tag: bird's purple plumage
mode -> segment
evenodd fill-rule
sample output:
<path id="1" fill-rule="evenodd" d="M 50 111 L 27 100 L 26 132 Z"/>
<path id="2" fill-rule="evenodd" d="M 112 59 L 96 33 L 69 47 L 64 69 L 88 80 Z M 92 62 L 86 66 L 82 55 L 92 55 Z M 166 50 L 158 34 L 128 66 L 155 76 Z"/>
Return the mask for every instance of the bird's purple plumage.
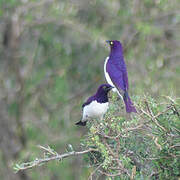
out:
<path id="1" fill-rule="evenodd" d="M 82 105 L 82 108 L 86 107 L 85 106 L 90 104 L 91 102 L 96 100 L 98 103 L 104 103 L 108 102 L 108 98 L 107 93 L 110 92 L 105 90 L 104 89 L 103 87 L 109 88 L 109 90 L 113 87 L 112 86 L 108 84 L 103 84 L 101 85 L 100 85 L 96 93 L 92 96 L 88 98 L 86 102 Z"/>
<path id="2" fill-rule="evenodd" d="M 127 90 L 124 94 L 123 99 L 125 104 L 126 110 L 126 112 L 131 113 L 131 112 L 135 112 L 136 113 L 137 112 L 135 107 L 134 107 L 132 102 L 129 96 Z"/>
<path id="3" fill-rule="evenodd" d="M 94 101 L 100 104 L 104 104 L 103 103 L 107 104 L 108 100 L 108 93 L 113 87 L 111 85 L 107 84 L 103 84 L 101 85 L 100 85 L 96 93 L 92 96 L 87 99 L 87 100 L 82 106 L 83 112 L 85 107 L 86 106 L 90 104 L 95 102 Z M 82 120 L 78 122 L 77 121 L 76 125 L 84 126 L 86 125 L 86 121 L 81 122 L 83 121 Z"/>
<path id="4" fill-rule="evenodd" d="M 114 40 L 111 45 L 111 49 L 108 61 L 106 65 L 106 70 L 112 82 L 121 95 L 123 90 L 123 99 L 125 103 L 126 107 L 126 111 L 129 113 L 130 112 L 136 112 L 136 110 L 128 94 L 129 85 L 128 82 L 128 77 L 127 70 L 123 55 L 123 49 L 121 43 L 118 41 Z"/>

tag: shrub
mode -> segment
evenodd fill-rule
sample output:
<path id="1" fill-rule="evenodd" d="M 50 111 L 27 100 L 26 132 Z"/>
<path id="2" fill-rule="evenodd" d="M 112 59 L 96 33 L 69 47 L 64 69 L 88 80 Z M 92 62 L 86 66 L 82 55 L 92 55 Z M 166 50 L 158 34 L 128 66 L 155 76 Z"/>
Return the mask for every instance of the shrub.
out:
<path id="1" fill-rule="evenodd" d="M 149 96 L 144 98 L 136 97 L 133 99 L 138 110 L 138 114 L 123 114 L 124 111 L 122 101 L 116 101 L 116 97 L 112 96 L 109 110 L 103 120 L 99 122 L 99 120 L 94 120 L 88 123 L 89 132 L 83 140 L 83 145 L 87 148 L 96 148 L 99 152 L 90 152 L 88 155 L 88 162 L 95 167 L 90 176 L 101 176 L 102 174 L 109 178 L 120 179 L 177 179 L 180 175 L 180 121 L 180 115 L 178 111 L 179 107 L 178 103 L 169 97 L 166 97 L 159 103 L 154 99 Z"/>

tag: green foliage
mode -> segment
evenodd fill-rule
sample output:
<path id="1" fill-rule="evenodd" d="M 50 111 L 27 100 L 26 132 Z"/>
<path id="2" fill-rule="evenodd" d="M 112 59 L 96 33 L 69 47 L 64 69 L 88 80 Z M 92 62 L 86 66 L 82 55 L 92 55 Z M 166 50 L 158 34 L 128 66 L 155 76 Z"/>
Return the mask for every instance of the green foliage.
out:
<path id="1" fill-rule="evenodd" d="M 154 99 L 149 96 L 144 98 L 134 97 L 134 102 L 137 103 L 138 114 L 134 114 L 125 118 L 124 114 L 119 115 L 120 109 L 116 107 L 120 104 L 115 101 L 113 96 L 110 108 L 106 116 L 101 122 L 93 121 L 88 124 L 89 128 L 88 136 L 83 140 L 84 146 L 89 147 L 97 148 L 99 152 L 91 153 L 89 155 L 89 163 L 96 166 L 101 164 L 102 171 L 110 176 L 116 175 L 122 179 L 129 179 L 127 178 L 137 179 L 141 178 L 146 179 L 167 179 L 171 176 L 171 179 L 177 179 L 180 175 L 180 146 L 179 142 L 180 132 L 180 123 L 179 125 L 180 116 L 179 112 L 180 104 L 174 101 L 167 100 L 167 97 L 159 103 Z M 98 174 L 98 169 L 96 173 Z"/>
<path id="2" fill-rule="evenodd" d="M 0 111 L 0 118 L 7 123 L 9 128 L 15 132 L 14 137 L 18 136 L 18 126 L 22 125 L 27 146 L 20 146 L 17 139 L 12 141 L 14 148 L 19 150 L 16 156 L 20 160 L 33 159 L 29 152 L 34 152 L 33 157 L 37 156 L 39 151 L 35 148 L 37 144 L 43 144 L 53 145 L 58 152 L 63 152 L 67 143 L 79 148 L 79 139 L 87 133 L 83 128 L 75 127 L 74 123 L 81 119 L 81 105 L 86 98 L 95 92 L 99 84 L 105 82 L 103 71 L 103 61 L 110 51 L 104 40 L 115 39 L 122 41 L 124 49 L 124 55 L 128 70 L 130 90 L 130 94 L 137 95 L 133 98 L 137 105 L 146 109 L 146 106 L 142 100 L 142 94 L 148 92 L 150 96 L 146 98 L 154 114 L 161 112 L 166 108 L 166 104 L 161 104 L 161 95 L 175 97 L 179 96 L 180 85 L 179 80 L 180 69 L 179 58 L 179 26 L 180 20 L 178 0 L 147 0 L 143 1 L 121 0 L 112 0 L 108 1 L 100 0 L 78 0 L 74 1 L 56 0 L 0 0 Z M 154 140 L 148 136 L 143 137 L 125 131 L 123 127 L 131 127 L 139 124 L 142 120 L 141 116 L 133 116 L 127 121 L 126 115 L 121 113 L 124 109 L 123 103 L 117 102 L 112 104 L 102 124 L 97 123 L 90 127 L 91 140 L 87 146 L 94 146 L 94 142 L 102 152 L 94 155 L 100 161 L 91 162 L 97 164 L 103 162 L 107 172 L 109 166 L 112 162 L 112 156 L 107 157 L 107 149 L 102 142 L 100 135 L 96 134 L 96 126 L 101 126 L 103 133 L 115 136 L 118 132 L 128 137 L 120 140 L 121 145 L 146 158 L 145 150 L 147 146 L 153 146 L 149 150 L 153 158 L 159 152 L 154 146 Z M 62 165 L 52 164 L 48 167 L 26 172 L 30 179 L 86 179 L 89 174 L 88 168 L 84 165 L 81 159 L 65 160 Z M 172 110 L 167 113 L 159 116 L 158 121 L 167 131 L 172 132 L 174 128 L 179 129 L 180 124 Z M 6 165 L 11 170 L 9 164 L 13 161 L 5 147 L 0 148 L 0 175 L 2 179 L 7 179 Z M 158 136 L 157 142 L 163 147 L 166 143 L 164 131 L 153 124 L 152 133 L 154 137 Z M 127 157 L 119 156 L 127 170 L 134 167 Z M 143 174 L 136 172 L 136 178 L 143 179 L 147 170 L 153 168 L 143 167 Z M 115 147 L 119 145 L 112 139 L 107 142 Z M 156 161 L 155 170 L 160 167 L 158 172 L 162 171 L 160 163 Z M 6 141 L 1 145 L 11 143 L 11 139 L 1 138 Z M 7 32 L 8 42 L 4 45 L 4 39 Z M 139 149 L 131 143 L 138 141 Z M 145 120 L 149 119 L 148 115 L 143 115 Z M 174 168 L 172 172 L 176 174 L 178 169 Z M 168 137 L 167 142 L 172 141 L 172 137 Z M 173 139 L 173 143 L 178 143 L 178 139 Z M 117 101 L 114 95 L 112 101 Z M 177 162 L 171 161 L 172 165 Z M 9 160 L 3 162 L 4 158 Z M 151 97 L 157 100 L 156 103 Z"/>

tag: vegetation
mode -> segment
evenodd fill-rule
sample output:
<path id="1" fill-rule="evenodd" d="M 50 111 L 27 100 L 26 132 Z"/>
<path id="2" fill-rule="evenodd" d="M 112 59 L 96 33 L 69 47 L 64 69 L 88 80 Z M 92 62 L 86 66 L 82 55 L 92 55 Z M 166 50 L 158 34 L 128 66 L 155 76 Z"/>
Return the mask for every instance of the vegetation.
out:
<path id="1" fill-rule="evenodd" d="M 89 130 L 87 135 L 83 139 L 81 145 L 83 149 L 88 149 L 80 152 L 75 152 L 71 144 L 67 153 L 60 155 L 51 148 L 45 148 L 41 146 L 39 147 L 44 150 L 45 154 L 44 158 L 40 159 L 39 158 L 27 163 L 17 164 L 14 168 L 17 172 L 42 165 L 47 162 L 54 160 L 62 160 L 67 157 L 74 155 L 75 156 L 89 153 L 86 158 L 86 163 L 90 164 L 90 166 L 94 167 L 88 178 L 91 179 L 102 177 L 107 177 L 115 179 L 170 179 L 177 179 L 180 175 L 180 167 L 179 169 L 180 161 L 180 144 L 179 140 L 180 136 L 180 132 L 178 128 L 180 124 L 180 115 L 177 109 L 180 108 L 176 101 L 166 96 L 166 101 L 162 101 L 159 105 L 155 100 L 150 97 L 141 99 L 136 97 L 136 99 L 138 110 L 138 114 L 136 114 L 126 117 L 120 113 L 119 108 L 121 104 L 116 101 L 117 98 L 113 97 L 113 101 L 105 118 L 101 121 L 98 119 L 89 122 L 88 127 Z"/>
<path id="2" fill-rule="evenodd" d="M 178 114 L 180 89 L 179 76 L 180 72 L 179 49 L 180 45 L 179 32 L 180 18 L 178 14 L 179 4 L 178 0 L 160 0 L 156 1 L 148 0 L 143 1 L 135 0 L 92 1 L 78 0 L 74 1 L 42 0 L 37 1 L 33 0 L 7 1 L 1 0 L 0 5 L 0 118 L 0 174 L 2 179 L 69 179 L 82 180 L 87 179 L 94 172 L 92 179 L 103 173 L 109 175 L 120 173 L 121 179 L 127 178 L 136 179 L 155 178 L 177 179 L 179 170 L 179 144 L 178 140 L 180 128 Z M 110 109 L 105 118 L 100 124 L 95 121 L 89 123 L 87 128 L 79 128 L 74 125 L 81 117 L 81 105 L 85 99 L 95 91 L 100 83 L 105 81 L 103 73 L 103 61 L 110 51 L 104 42 L 109 39 L 117 39 L 123 43 L 125 60 L 127 64 L 130 88 L 130 94 L 134 96 L 134 101 L 140 113 L 129 117 L 124 112 L 123 105 L 113 95 Z M 13 169 L 14 163 L 33 161 L 39 156 L 39 151 L 36 146 L 50 147 L 60 154 L 70 150 L 68 144 L 78 151 L 94 148 L 99 151 L 86 156 L 84 160 L 81 156 L 66 159 L 61 162 L 50 162 L 44 166 L 25 171 L 20 171 L 14 175 Z M 119 156 L 120 164 L 112 159 L 114 153 Z M 116 147 L 120 145 L 119 152 L 116 153 Z M 112 154 L 107 148 L 111 148 Z M 116 167 L 121 169 L 109 169 Z"/>
<path id="3" fill-rule="evenodd" d="M 92 173 L 95 174 L 103 175 L 110 177 L 118 177 L 116 179 L 177 179 L 180 175 L 179 167 L 180 163 L 180 150 L 179 138 L 180 132 L 178 128 L 179 124 L 180 115 L 177 110 L 178 107 L 175 101 L 162 101 L 158 103 L 150 97 L 141 99 L 136 97 L 137 106 L 139 111 L 138 114 L 127 117 L 120 115 L 119 110 L 119 103 L 112 104 L 110 109 L 105 118 L 101 123 L 93 123 L 90 128 L 90 131 L 84 141 L 85 146 L 92 147 L 98 149 L 98 153 L 91 153 L 90 158 L 91 165 L 97 164 L 97 169 Z"/>

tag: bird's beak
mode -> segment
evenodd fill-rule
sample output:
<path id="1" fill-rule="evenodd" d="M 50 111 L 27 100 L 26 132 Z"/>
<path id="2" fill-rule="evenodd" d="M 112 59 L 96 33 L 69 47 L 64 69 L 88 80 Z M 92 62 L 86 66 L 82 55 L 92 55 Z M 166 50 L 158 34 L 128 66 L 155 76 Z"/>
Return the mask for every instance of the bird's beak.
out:
<path id="1" fill-rule="evenodd" d="M 115 87 L 110 87 L 106 89 L 109 90 L 109 91 Z"/>

